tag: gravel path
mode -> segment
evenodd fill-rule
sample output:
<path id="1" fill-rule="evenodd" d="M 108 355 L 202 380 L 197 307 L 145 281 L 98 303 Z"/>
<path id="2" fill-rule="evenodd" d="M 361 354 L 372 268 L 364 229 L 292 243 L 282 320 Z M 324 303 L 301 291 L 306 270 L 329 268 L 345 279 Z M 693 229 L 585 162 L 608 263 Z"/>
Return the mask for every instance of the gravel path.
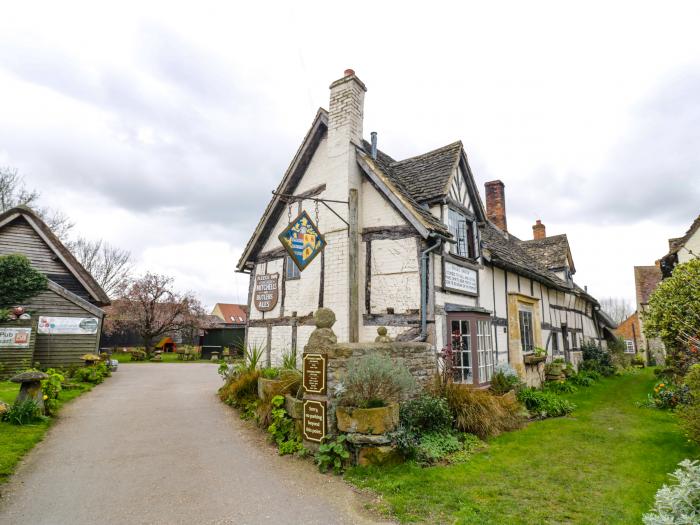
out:
<path id="1" fill-rule="evenodd" d="M 44 440 L 25 459 L 8 485 L 2 488 L 0 523 L 41 525 L 120 524 L 369 524 L 378 522 L 362 513 L 363 498 L 337 477 L 319 475 L 311 462 L 278 456 L 259 433 L 240 420 L 234 411 L 220 402 L 214 393 L 221 383 L 214 365 L 204 364 L 125 364 L 105 383 L 66 406 Z"/>

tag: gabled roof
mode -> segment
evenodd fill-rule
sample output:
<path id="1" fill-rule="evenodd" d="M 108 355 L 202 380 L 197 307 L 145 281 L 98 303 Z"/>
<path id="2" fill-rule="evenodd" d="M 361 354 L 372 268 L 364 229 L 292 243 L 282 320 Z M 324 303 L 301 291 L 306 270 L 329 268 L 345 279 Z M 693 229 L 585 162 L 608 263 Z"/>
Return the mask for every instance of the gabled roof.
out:
<path id="1" fill-rule="evenodd" d="M 553 288 L 565 291 L 574 291 L 573 287 L 561 279 L 530 255 L 522 246 L 522 241 L 507 233 L 503 232 L 489 221 L 485 221 L 480 227 L 482 246 L 488 250 L 490 261 L 493 265 L 525 276 Z"/>
<path id="2" fill-rule="evenodd" d="M 687 231 L 682 237 L 678 238 L 669 239 L 669 245 L 670 249 L 668 254 L 665 257 L 676 254 L 687 242 L 700 228 L 700 214 L 693 222 L 690 227 Z"/>
<path id="3" fill-rule="evenodd" d="M 217 303 L 212 311 L 212 315 L 217 315 L 213 313 L 218 309 L 221 314 L 220 319 L 229 324 L 246 324 L 248 315 L 247 312 L 247 306 L 245 305 L 221 303 Z"/>
<path id="4" fill-rule="evenodd" d="M 571 273 L 575 274 L 575 269 L 566 233 L 543 238 L 524 241 L 520 241 L 520 246 L 533 258 L 538 261 L 544 266 L 551 270 L 563 269 L 568 264 Z"/>
<path id="5" fill-rule="evenodd" d="M 662 273 L 660 268 L 656 266 L 635 266 L 634 271 L 636 294 L 637 306 L 648 304 L 649 298 L 656 288 L 662 279 Z"/>
<path id="6" fill-rule="evenodd" d="M 427 153 L 392 163 L 389 167 L 394 178 L 398 180 L 409 193 L 419 202 L 431 201 L 443 198 L 448 192 L 452 174 L 459 163 L 462 150 L 462 141 L 458 141 Z"/>
<path id="7" fill-rule="evenodd" d="M 303 176 L 310 162 L 313 155 L 327 130 L 328 122 L 328 114 L 325 109 L 319 108 L 310 129 L 299 147 L 275 193 L 292 193 L 294 189 Z M 238 271 L 243 271 L 247 266 L 252 256 L 268 238 L 278 218 L 284 209 L 285 205 L 284 199 L 277 195 L 273 195 L 258 223 L 241 256 L 237 265 Z"/>
<path id="8" fill-rule="evenodd" d="M 404 217 L 426 239 L 431 231 L 445 237 L 452 237 L 447 228 L 439 219 L 432 215 L 427 207 L 421 206 L 399 181 L 391 175 L 391 171 L 384 160 L 390 158 L 383 154 L 374 159 L 364 151 L 358 148 L 358 163 L 365 173 L 375 185 Z"/>
<path id="9" fill-rule="evenodd" d="M 21 217 L 34 229 L 37 234 L 55 254 L 58 258 L 78 281 L 98 305 L 105 306 L 110 304 L 110 299 L 91 275 L 80 263 L 36 213 L 26 206 L 19 206 L 6 211 L 0 215 L 0 229 Z"/>

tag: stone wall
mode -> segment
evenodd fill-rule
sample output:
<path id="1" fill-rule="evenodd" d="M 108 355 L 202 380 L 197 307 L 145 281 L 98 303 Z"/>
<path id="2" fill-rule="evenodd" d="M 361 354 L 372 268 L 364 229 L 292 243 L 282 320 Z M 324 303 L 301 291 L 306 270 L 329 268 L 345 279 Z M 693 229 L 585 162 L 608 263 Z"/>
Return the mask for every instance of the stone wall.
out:
<path id="1" fill-rule="evenodd" d="M 329 392 L 331 396 L 347 371 L 348 361 L 354 357 L 359 357 L 372 353 L 378 353 L 403 362 L 411 372 L 419 385 L 423 387 L 428 385 L 437 371 L 437 359 L 429 344 L 412 342 L 393 342 L 389 343 L 350 343 L 338 344 L 328 348 L 326 352 L 328 359 L 328 372 L 327 376 Z"/>

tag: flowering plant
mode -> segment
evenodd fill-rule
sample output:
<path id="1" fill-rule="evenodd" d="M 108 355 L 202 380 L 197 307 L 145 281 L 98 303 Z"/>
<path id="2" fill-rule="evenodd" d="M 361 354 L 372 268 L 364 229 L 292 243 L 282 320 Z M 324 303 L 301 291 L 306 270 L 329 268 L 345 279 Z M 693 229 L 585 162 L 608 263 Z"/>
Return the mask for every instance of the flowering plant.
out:
<path id="1" fill-rule="evenodd" d="M 673 409 L 680 404 L 687 404 L 689 401 L 689 388 L 685 385 L 678 386 L 665 381 L 661 381 L 654 386 L 653 393 L 649 395 L 650 404 L 658 408 L 669 408 Z"/>

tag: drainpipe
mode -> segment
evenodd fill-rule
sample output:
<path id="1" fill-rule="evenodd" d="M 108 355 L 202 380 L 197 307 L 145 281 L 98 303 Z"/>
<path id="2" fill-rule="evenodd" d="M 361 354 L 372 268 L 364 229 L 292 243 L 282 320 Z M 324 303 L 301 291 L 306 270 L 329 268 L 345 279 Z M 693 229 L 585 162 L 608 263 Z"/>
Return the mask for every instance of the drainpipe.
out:
<path id="1" fill-rule="evenodd" d="M 427 318 L 428 296 L 428 289 L 427 274 L 429 255 L 432 251 L 442 246 L 441 239 L 432 232 L 429 237 L 438 238 L 436 242 L 425 250 L 421 252 L 421 328 L 420 341 L 423 342 L 427 339 Z"/>

